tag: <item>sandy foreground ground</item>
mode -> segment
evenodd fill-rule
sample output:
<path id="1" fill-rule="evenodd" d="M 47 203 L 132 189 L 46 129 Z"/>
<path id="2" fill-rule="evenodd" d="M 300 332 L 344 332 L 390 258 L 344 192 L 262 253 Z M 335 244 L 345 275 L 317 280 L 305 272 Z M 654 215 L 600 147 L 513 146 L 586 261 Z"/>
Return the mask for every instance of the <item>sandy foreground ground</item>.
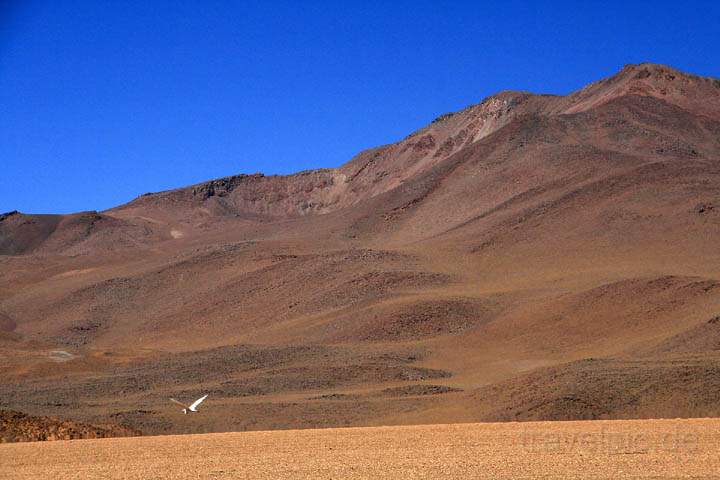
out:
<path id="1" fill-rule="evenodd" d="M 30 478 L 121 478 L 125 479 L 236 478 L 270 479 L 285 478 L 491 478 L 495 479 L 554 478 L 720 478 L 720 419 L 592 421 L 433 425 L 249 432 L 46 442 L 0 445 L 0 479 Z"/>

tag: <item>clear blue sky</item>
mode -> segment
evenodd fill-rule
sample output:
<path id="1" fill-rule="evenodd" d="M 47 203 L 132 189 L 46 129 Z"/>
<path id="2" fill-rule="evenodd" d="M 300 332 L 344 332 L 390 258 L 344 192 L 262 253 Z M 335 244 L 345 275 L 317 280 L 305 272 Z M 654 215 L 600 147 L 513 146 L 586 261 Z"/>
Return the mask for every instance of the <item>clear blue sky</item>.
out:
<path id="1" fill-rule="evenodd" d="M 566 93 L 620 69 L 624 64 L 650 61 L 669 64 L 694 73 L 720 77 L 720 2 L 553 2 L 293 1 L 289 2 L 139 1 L 0 1 L 0 212 L 16 209 L 36 213 L 105 209 L 125 202 L 144 192 L 168 189 L 234 173 L 289 173 L 297 170 L 341 165 L 361 149 L 397 140 L 445 112 L 460 109 L 504 88 L 546 93 Z"/>

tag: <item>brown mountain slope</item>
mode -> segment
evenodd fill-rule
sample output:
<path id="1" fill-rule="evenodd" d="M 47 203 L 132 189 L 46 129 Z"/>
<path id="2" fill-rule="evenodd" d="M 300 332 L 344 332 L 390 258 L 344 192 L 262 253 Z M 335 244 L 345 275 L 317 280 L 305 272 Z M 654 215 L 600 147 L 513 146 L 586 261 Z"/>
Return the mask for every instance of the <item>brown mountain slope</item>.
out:
<path id="1" fill-rule="evenodd" d="M 66 417 L 82 411 L 80 420 L 99 423 L 119 420 L 147 432 L 167 432 L 476 420 L 716 415 L 709 399 L 720 359 L 710 321 L 720 313 L 720 82 L 657 65 L 642 63 L 565 97 L 504 91 L 460 112 L 443 116 L 397 143 L 362 152 L 342 167 L 283 176 L 241 175 L 141 197 L 107 212 L 57 216 L 13 214 L 0 216 L 0 311 L 6 319 L 0 325 L 0 407 Z M 167 396 L 192 397 L 210 391 L 205 415 L 178 417 Z"/>

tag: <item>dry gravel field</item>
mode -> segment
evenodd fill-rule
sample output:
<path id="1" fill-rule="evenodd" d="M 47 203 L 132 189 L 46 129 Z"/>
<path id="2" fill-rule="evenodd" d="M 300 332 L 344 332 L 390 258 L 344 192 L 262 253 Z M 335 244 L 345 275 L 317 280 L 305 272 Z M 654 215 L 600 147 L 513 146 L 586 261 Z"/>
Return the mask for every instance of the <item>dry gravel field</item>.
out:
<path id="1" fill-rule="evenodd" d="M 249 478 L 257 479 L 302 478 L 340 479 L 349 478 L 474 478 L 512 479 L 527 478 L 720 478 L 720 419 L 630 420 L 466 424 L 271 431 L 43 442 L 0 445 L 0 479 L 34 478 L 116 478 L 120 479 Z"/>

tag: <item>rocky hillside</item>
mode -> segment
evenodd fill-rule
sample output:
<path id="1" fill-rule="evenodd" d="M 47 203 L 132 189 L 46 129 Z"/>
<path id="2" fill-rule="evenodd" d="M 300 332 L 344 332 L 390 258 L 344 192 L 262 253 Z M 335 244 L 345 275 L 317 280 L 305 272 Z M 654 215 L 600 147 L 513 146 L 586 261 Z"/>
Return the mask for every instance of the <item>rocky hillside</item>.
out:
<path id="1" fill-rule="evenodd" d="M 127 427 L 113 425 L 103 426 L 90 425 L 82 423 L 67 421 L 63 421 L 47 417 L 30 416 L 20 412 L 0 409 L 0 443 L 15 442 L 65 440 L 135 436 L 141 434 L 137 430 Z"/>
<path id="2" fill-rule="evenodd" d="M 720 82 L 660 65 L 633 65 L 566 96 L 504 91 L 458 112 L 446 114 L 398 142 L 362 152 L 341 167 L 282 176 L 238 175 L 164 192 L 147 194 L 111 210 L 67 215 L 37 215 L 14 212 L 0 216 L 0 407 L 80 419 L 92 424 L 121 423 L 152 433 L 459 421 L 718 415 L 714 399 L 720 363 L 717 328 L 720 302 Z M 193 399 L 209 392 L 203 414 L 183 416 L 166 398 Z"/>

